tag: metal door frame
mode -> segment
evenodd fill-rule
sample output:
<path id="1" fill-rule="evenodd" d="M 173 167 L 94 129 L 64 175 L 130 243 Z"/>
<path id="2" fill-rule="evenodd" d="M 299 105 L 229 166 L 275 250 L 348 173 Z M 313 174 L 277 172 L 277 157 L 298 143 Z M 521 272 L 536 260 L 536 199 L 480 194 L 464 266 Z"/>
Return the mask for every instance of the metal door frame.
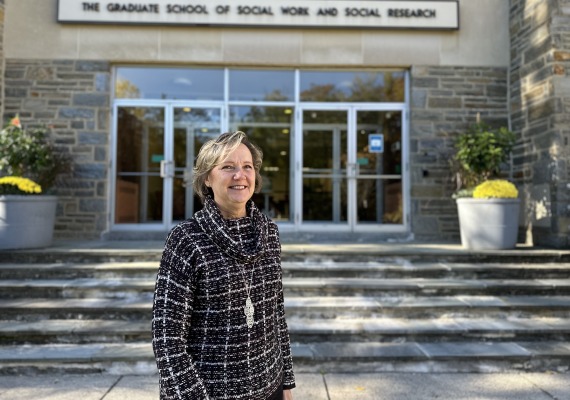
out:
<path id="1" fill-rule="evenodd" d="M 384 103 L 380 104 L 368 103 L 333 103 L 329 104 L 317 103 L 299 103 L 296 110 L 295 143 L 295 198 L 295 231 L 329 231 L 333 226 L 336 232 L 404 232 L 409 231 L 409 224 L 410 200 L 408 195 L 409 191 L 409 162 L 407 109 L 405 103 Z M 357 111 L 392 111 L 401 113 L 402 171 L 401 175 L 402 185 L 403 219 L 402 224 L 357 224 L 357 180 L 359 180 L 356 156 L 356 135 Z M 347 135 L 348 139 L 347 150 L 348 154 L 347 173 L 347 224 L 321 222 L 312 223 L 305 223 L 302 218 L 303 212 L 302 208 L 303 152 L 303 111 L 347 111 Z"/>
<path id="2" fill-rule="evenodd" d="M 110 197 L 110 230 L 115 231 L 168 231 L 177 224 L 173 220 L 173 192 L 174 168 L 170 174 L 170 164 L 174 167 L 174 108 L 216 108 L 220 110 L 220 131 L 224 132 L 227 128 L 227 105 L 222 101 L 209 102 L 205 101 L 148 100 L 122 99 L 114 101 L 112 112 L 112 137 L 111 144 L 109 189 Z M 138 107 L 159 108 L 164 108 L 164 160 L 161 164 L 161 175 L 163 179 L 162 221 L 139 223 L 125 223 L 119 224 L 115 222 L 116 180 L 116 174 L 118 123 L 118 110 L 121 106 L 134 108 Z"/>

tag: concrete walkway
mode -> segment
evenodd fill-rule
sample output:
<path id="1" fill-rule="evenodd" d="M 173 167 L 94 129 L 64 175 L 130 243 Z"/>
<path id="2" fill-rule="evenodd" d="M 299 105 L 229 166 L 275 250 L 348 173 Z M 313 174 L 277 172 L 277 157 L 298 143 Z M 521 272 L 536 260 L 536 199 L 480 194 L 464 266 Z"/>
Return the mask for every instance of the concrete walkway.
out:
<path id="1" fill-rule="evenodd" d="M 570 374 L 548 373 L 496 374 L 417 374 L 395 373 L 357 374 L 297 374 L 297 388 L 293 391 L 295 400 L 426 400 L 430 399 L 449 400 L 553 400 L 570 400 Z M 0 400 L 158 400 L 157 376 L 72 375 L 38 375 L 36 376 L 0 376 Z"/>

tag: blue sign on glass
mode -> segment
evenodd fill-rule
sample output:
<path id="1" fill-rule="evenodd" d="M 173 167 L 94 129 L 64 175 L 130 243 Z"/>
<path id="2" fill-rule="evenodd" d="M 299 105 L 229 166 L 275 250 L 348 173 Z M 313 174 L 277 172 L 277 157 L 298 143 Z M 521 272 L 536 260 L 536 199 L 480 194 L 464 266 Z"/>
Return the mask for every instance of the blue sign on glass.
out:
<path id="1" fill-rule="evenodd" d="M 372 153 L 383 153 L 384 151 L 384 138 L 383 134 L 370 134 L 369 137 L 369 152 Z"/>

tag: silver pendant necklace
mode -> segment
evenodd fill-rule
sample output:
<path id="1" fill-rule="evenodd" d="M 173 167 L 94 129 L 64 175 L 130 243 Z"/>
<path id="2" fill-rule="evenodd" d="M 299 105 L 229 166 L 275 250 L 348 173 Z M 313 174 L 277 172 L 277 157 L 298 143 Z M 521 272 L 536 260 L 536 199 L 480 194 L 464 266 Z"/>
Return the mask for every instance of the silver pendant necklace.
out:
<path id="1" fill-rule="evenodd" d="M 242 277 L 246 290 L 247 294 L 247 298 L 245 303 L 244 312 L 248 329 L 251 329 L 254 323 L 254 307 L 250 295 L 252 285 L 253 273 L 255 267 L 255 263 L 252 268 L 249 287 L 245 278 L 243 269 L 240 269 Z"/>

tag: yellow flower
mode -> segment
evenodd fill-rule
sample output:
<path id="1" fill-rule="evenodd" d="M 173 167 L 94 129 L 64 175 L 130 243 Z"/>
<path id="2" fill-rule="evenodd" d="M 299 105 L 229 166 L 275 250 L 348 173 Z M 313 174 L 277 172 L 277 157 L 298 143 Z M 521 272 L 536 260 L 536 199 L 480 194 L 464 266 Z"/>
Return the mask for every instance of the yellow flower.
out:
<path id="1" fill-rule="evenodd" d="M 505 180 L 489 180 L 482 183 L 475 188 L 473 192 L 473 198 L 518 198 L 518 191 L 515 186 L 511 183 Z"/>
<path id="2" fill-rule="evenodd" d="M 27 178 L 11 176 L 8 176 L 0 178 L 0 194 L 4 192 L 7 194 L 25 194 L 38 194 L 42 192 L 41 186 L 31 180 Z"/>

